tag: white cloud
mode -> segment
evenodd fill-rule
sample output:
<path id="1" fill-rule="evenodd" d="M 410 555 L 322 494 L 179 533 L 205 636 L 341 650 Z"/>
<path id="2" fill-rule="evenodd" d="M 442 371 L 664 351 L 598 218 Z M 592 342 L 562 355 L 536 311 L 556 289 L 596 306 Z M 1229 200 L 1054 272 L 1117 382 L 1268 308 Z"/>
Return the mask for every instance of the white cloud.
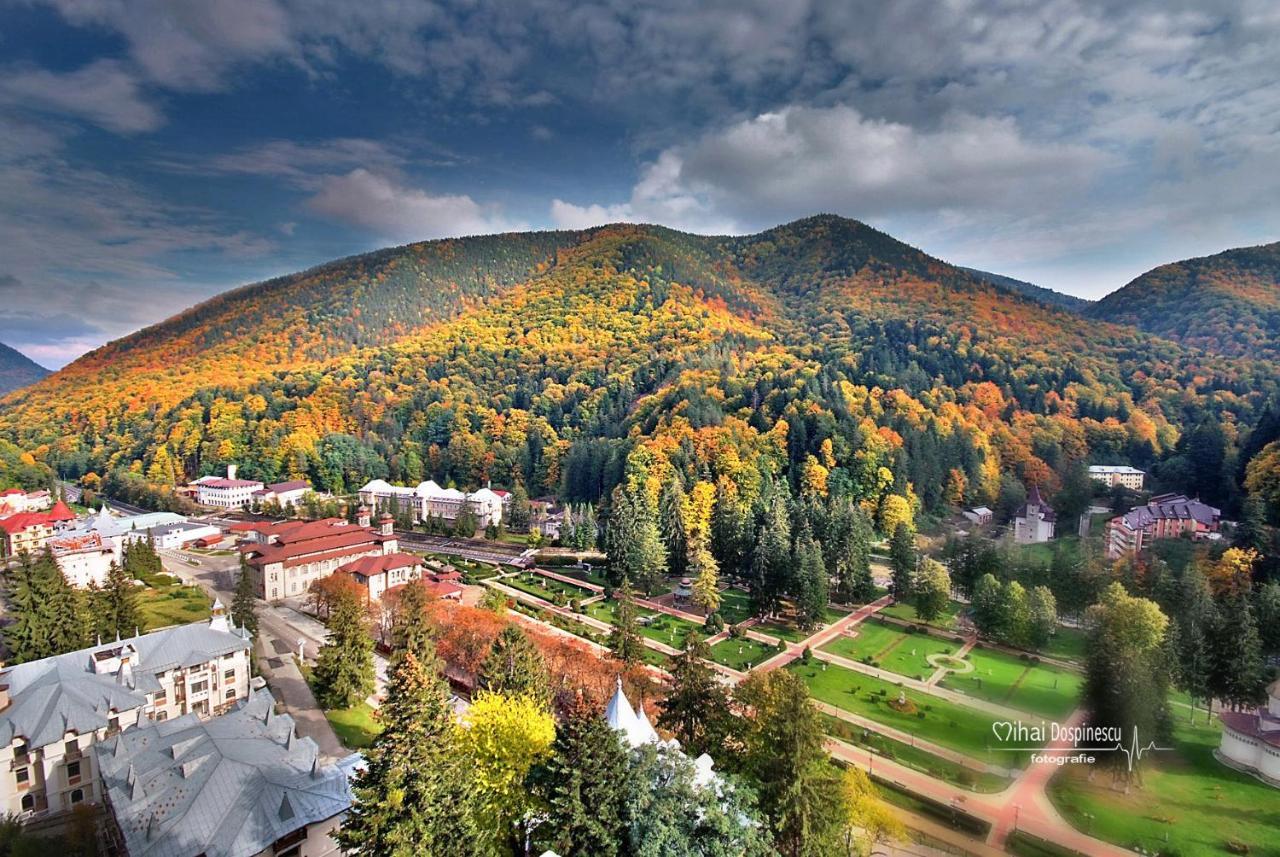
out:
<path id="1" fill-rule="evenodd" d="M 163 124 L 163 116 L 157 107 L 143 96 L 136 77 L 120 63 L 112 60 L 99 60 L 72 72 L 57 73 L 39 69 L 8 69 L 0 73 L 0 103 L 40 112 L 66 115 L 86 120 L 112 131 L 129 134 L 154 130 Z"/>
<path id="2" fill-rule="evenodd" d="M 598 204 L 580 206 L 557 198 L 552 201 L 550 208 L 550 218 L 555 227 L 561 229 L 578 230 L 611 223 L 635 221 L 629 204 L 620 204 L 605 206 Z"/>
<path id="3" fill-rule="evenodd" d="M 402 184 L 364 168 L 357 168 L 343 175 L 324 177 L 317 193 L 308 200 L 308 207 L 317 214 L 365 229 L 389 240 L 410 241 L 527 229 L 527 224 L 509 221 L 503 217 L 497 207 L 481 205 L 467 195 L 433 195 L 421 189 Z"/>

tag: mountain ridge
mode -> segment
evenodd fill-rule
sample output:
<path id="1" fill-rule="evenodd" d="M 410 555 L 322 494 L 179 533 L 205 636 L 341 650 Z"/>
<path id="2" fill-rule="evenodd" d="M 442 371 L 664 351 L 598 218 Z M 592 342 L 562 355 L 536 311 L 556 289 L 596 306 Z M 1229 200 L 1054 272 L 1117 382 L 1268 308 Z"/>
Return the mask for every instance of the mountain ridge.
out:
<path id="1" fill-rule="evenodd" d="M 30 385 L 51 374 L 49 370 L 29 358 L 16 349 L 0 342 L 0 397 L 14 390 Z"/>

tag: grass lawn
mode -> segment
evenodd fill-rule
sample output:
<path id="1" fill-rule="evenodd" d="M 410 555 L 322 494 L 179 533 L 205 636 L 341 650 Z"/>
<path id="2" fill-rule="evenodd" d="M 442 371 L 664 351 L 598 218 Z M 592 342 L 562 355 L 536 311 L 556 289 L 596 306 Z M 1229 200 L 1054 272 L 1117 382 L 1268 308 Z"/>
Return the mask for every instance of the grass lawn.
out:
<path id="1" fill-rule="evenodd" d="M 1051 718 L 1064 718 L 1077 706 L 1082 677 L 1069 671 L 1043 664 L 1034 666 L 1015 656 L 989 649 L 974 648 L 966 659 L 976 667 L 973 672 L 965 674 L 949 674 L 940 682 L 943 687 L 977 698 L 1005 705 L 1029 713 Z"/>
<path id="2" fill-rule="evenodd" d="M 678 617 L 637 607 L 637 618 L 648 622 L 637 621 L 637 630 L 643 636 L 679 649 L 683 647 L 683 639 L 691 629 L 703 632 L 701 626 Z M 594 602 L 585 606 L 585 613 L 599 620 L 614 624 L 616 620 L 617 603 L 614 599 Z"/>
<path id="3" fill-rule="evenodd" d="M 609 584 L 601 570 L 593 570 L 589 572 L 583 569 L 571 567 L 553 569 L 563 575 L 581 580 L 603 587 Z"/>
<path id="4" fill-rule="evenodd" d="M 719 610 L 721 616 L 727 624 L 734 625 L 746 620 L 751 615 L 750 606 L 750 598 L 748 593 L 738 589 L 731 588 L 721 591 L 721 604 Z"/>
<path id="5" fill-rule="evenodd" d="M 873 732 L 866 732 L 855 725 L 825 713 L 819 713 L 827 733 L 853 746 L 873 749 L 878 755 L 927 774 L 935 778 L 976 792 L 993 793 L 1001 790 L 1009 784 L 1010 780 L 998 775 L 978 771 L 932 754 L 924 750 Z"/>
<path id="6" fill-rule="evenodd" d="M 142 630 L 148 631 L 167 626 L 190 623 L 210 618 L 211 601 L 200 587 L 171 585 L 162 587 L 138 587 L 138 604 L 145 623 Z"/>
<path id="7" fill-rule="evenodd" d="M 827 665 L 824 671 L 816 660 L 808 665 L 796 660 L 787 667 L 806 681 L 814 698 L 980 760 L 1012 767 L 1025 761 L 1023 754 L 1004 752 L 994 753 L 987 748 L 993 740 L 992 724 L 996 719 L 978 711 L 920 692 L 900 688 L 894 684 L 833 665 Z M 889 703 L 897 700 L 900 691 L 915 708 L 915 713 L 895 709 Z"/>
<path id="8" fill-rule="evenodd" d="M 938 618 L 927 624 L 945 630 L 949 630 L 954 627 L 957 615 L 964 609 L 965 605 L 955 601 L 949 601 L 947 606 Z M 907 602 L 898 602 L 887 607 L 880 611 L 884 615 L 906 621 L 917 623 L 921 622 L 913 605 Z"/>
<path id="9" fill-rule="evenodd" d="M 1090 784 L 1085 766 L 1068 766 L 1050 782 L 1049 794 L 1058 810 L 1076 827 L 1098 837 L 1126 847 L 1142 847 L 1149 853 L 1163 852 L 1188 857 L 1217 857 L 1228 853 L 1227 842 L 1233 839 L 1248 847 L 1250 857 L 1278 857 L 1280 851 L 1280 791 L 1221 765 L 1212 755 L 1219 743 L 1220 727 L 1216 720 L 1206 725 L 1200 713 L 1195 726 L 1188 725 L 1184 710 L 1175 709 L 1175 753 L 1152 753 L 1144 758 L 1141 787 L 1133 787 L 1128 795 L 1110 788 L 1111 776 L 1099 770 Z"/>
<path id="10" fill-rule="evenodd" d="M 960 644 L 923 634 L 910 634 L 884 623 L 869 618 L 855 626 L 856 637 L 841 636 L 821 648 L 825 651 L 856 661 L 867 662 L 898 674 L 923 680 L 933 673 L 935 668 L 927 662 L 927 656 L 933 654 L 952 654 L 960 648 Z"/>
<path id="11" fill-rule="evenodd" d="M 339 739 L 348 749 L 357 750 L 367 747 L 382 730 L 382 726 L 375 718 L 375 711 L 366 703 L 361 703 L 353 708 L 328 710 L 325 714 Z"/>
<path id="12" fill-rule="evenodd" d="M 536 574 L 522 574 L 502 579 L 500 583 L 548 600 L 553 593 L 558 593 L 570 599 L 580 599 L 596 595 L 592 591 L 582 587 Z"/>
<path id="13" fill-rule="evenodd" d="M 758 641 L 744 638 L 739 640 L 727 639 L 711 646 L 711 655 L 713 660 L 730 668 L 743 671 L 762 662 L 777 652 L 774 648 Z"/>
<path id="14" fill-rule="evenodd" d="M 1060 626 L 1042 651 L 1044 655 L 1062 660 L 1082 662 L 1085 656 L 1085 646 L 1086 642 L 1085 633 L 1079 629 L 1064 626 Z"/>

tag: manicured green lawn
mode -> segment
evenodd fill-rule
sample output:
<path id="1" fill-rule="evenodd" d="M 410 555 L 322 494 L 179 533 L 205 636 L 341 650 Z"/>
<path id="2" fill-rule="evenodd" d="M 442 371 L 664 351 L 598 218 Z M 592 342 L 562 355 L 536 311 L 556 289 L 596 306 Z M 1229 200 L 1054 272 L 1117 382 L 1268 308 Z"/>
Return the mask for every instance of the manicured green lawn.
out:
<path id="1" fill-rule="evenodd" d="M 774 648 L 752 639 L 743 638 L 738 640 L 727 639 L 711 646 L 712 659 L 733 669 L 742 670 L 758 665 L 777 652 Z"/>
<path id="2" fill-rule="evenodd" d="M 1111 788 L 1112 777 L 1099 770 L 1090 784 L 1086 766 L 1068 766 L 1050 782 L 1049 793 L 1056 807 L 1077 828 L 1125 847 L 1143 847 L 1148 854 L 1161 852 L 1188 857 L 1218 857 L 1229 853 L 1227 843 L 1233 839 L 1248 847 L 1250 857 L 1279 857 L 1280 846 L 1280 791 L 1222 765 L 1212 756 L 1220 741 L 1220 726 L 1216 720 L 1206 725 L 1201 712 L 1194 727 L 1186 723 L 1186 711 L 1175 708 L 1175 753 L 1153 752 L 1145 757 L 1140 786 L 1131 787 L 1129 794 Z"/>
<path id="3" fill-rule="evenodd" d="M 721 602 L 719 613 L 726 623 L 732 625 L 746 620 L 751 615 L 749 594 L 739 589 L 729 588 L 721 592 Z"/>
<path id="4" fill-rule="evenodd" d="M 828 734 L 856 747 L 871 748 L 880 756 L 925 773 L 937 779 L 949 782 L 975 792 L 991 793 L 1003 790 L 1009 783 L 1010 779 L 994 774 L 977 771 L 947 759 L 942 758 L 924 750 L 874 732 L 866 732 L 855 725 L 825 713 L 820 713 L 820 717 Z"/>
<path id="5" fill-rule="evenodd" d="M 936 670 L 926 659 L 931 654 L 951 654 L 960 648 L 959 644 L 924 634 L 910 634 L 884 623 L 869 618 L 855 626 L 856 637 L 842 636 L 822 647 L 824 651 L 864 663 L 869 657 L 873 665 L 906 676 L 923 680 Z"/>
<path id="6" fill-rule="evenodd" d="M 940 682 L 943 687 L 978 698 L 1005 705 L 1029 713 L 1051 718 L 1063 718 L 1076 708 L 1083 679 L 1078 674 L 1042 663 L 1034 666 L 1016 656 L 989 649 L 975 648 L 966 659 L 976 668 L 968 674 L 949 674 Z"/>
<path id="7" fill-rule="evenodd" d="M 994 741 L 992 726 L 996 719 L 983 713 L 928 694 L 900 688 L 893 684 L 833 665 L 827 665 L 825 671 L 816 660 L 807 665 L 798 660 L 787 666 L 807 683 L 814 698 L 843 709 L 975 758 L 1012 767 L 1024 761 L 1022 754 L 1006 752 L 994 753 L 987 748 Z M 902 693 L 914 707 L 916 712 L 901 711 L 889 706 Z"/>
<path id="8" fill-rule="evenodd" d="M 947 606 L 938 618 L 927 624 L 944 630 L 948 630 L 954 627 L 957 615 L 964 609 L 965 605 L 955 601 L 949 601 Z M 914 606 L 907 602 L 898 602 L 879 611 L 884 615 L 906 621 L 915 622 L 920 622 Z"/>
<path id="9" fill-rule="evenodd" d="M 1043 654 L 1057 659 L 1080 662 L 1084 660 L 1086 639 L 1084 632 L 1078 629 L 1063 626 L 1059 626 L 1057 630 L 1043 650 Z"/>
<path id="10" fill-rule="evenodd" d="M 512 577 L 502 578 L 502 583 L 530 594 L 549 600 L 552 593 L 558 593 L 570 599 L 580 599 L 592 596 L 597 593 L 583 587 L 550 578 L 542 575 L 530 573 L 523 573 Z"/>
<path id="11" fill-rule="evenodd" d="M 339 739 L 348 749 L 357 750 L 367 747 L 382 730 L 382 725 L 375 717 L 375 712 L 366 702 L 350 708 L 325 711 L 325 714 Z"/>
<path id="12" fill-rule="evenodd" d="M 209 618 L 211 605 L 209 598 L 200 587 L 188 586 L 168 586 L 160 588 L 138 587 L 138 602 L 145 624 L 142 630 L 147 631 L 172 625 L 191 623 Z"/>
<path id="13" fill-rule="evenodd" d="M 647 624 L 639 621 L 637 629 L 641 635 L 679 649 L 683 647 L 683 639 L 691 629 L 703 632 L 700 626 L 686 620 L 668 614 L 637 608 L 637 620 L 647 619 Z M 617 603 L 614 599 L 594 602 L 585 606 L 586 614 L 601 621 L 616 624 Z"/>

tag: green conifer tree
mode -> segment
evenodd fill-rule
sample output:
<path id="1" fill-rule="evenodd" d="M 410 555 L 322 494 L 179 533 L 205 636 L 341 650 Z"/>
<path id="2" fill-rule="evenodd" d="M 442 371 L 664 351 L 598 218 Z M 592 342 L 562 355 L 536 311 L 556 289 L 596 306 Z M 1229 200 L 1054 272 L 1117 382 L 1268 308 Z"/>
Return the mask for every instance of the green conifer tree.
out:
<path id="1" fill-rule="evenodd" d="M 546 705 L 550 706 L 552 694 L 545 661 L 541 653 L 520 626 L 513 623 L 505 626 L 494 642 L 480 669 L 478 680 L 480 689 L 509 696 L 528 696 Z"/>
<path id="2" fill-rule="evenodd" d="M 329 621 L 329 637 L 321 648 L 314 668 L 313 677 L 318 701 L 326 708 L 348 708 L 364 700 L 374 689 L 373 643 L 366 627 L 362 606 L 355 596 L 344 592 L 333 606 Z"/>

